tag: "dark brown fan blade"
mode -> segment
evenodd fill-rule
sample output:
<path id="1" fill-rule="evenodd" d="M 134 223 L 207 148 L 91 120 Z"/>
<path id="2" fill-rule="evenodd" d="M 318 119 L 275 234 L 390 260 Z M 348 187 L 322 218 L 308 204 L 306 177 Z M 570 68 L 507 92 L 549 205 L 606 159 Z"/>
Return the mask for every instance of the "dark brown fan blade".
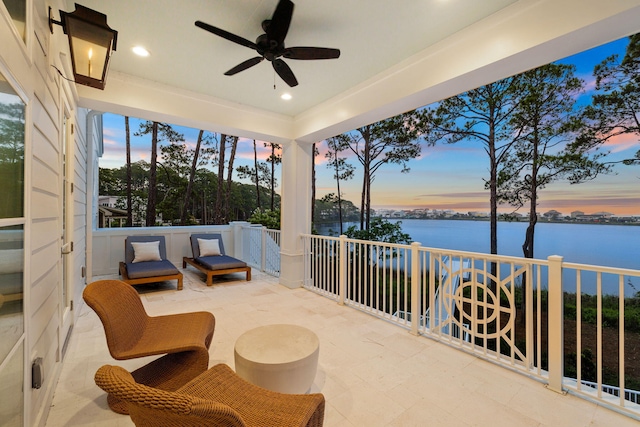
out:
<path id="1" fill-rule="evenodd" d="M 290 0 L 280 0 L 275 10 L 270 23 L 266 31 L 269 40 L 277 41 L 278 45 L 282 44 L 288 31 L 293 13 L 294 5 Z"/>
<path id="2" fill-rule="evenodd" d="M 239 36 L 233 34 L 221 29 L 208 24 L 201 21 L 196 21 L 195 25 L 207 31 L 226 39 L 230 41 L 255 50 L 258 50 L 258 46 L 254 43 L 250 41 Z"/>
<path id="3" fill-rule="evenodd" d="M 249 68 L 261 62 L 264 58 L 262 57 L 255 57 L 241 63 L 224 73 L 225 75 L 230 76 L 236 74 Z"/>
<path id="4" fill-rule="evenodd" d="M 340 50 L 331 48 L 309 47 L 292 47 L 290 48 L 285 48 L 283 56 L 286 58 L 301 60 L 332 59 L 339 58 L 340 54 Z"/>
<path id="5" fill-rule="evenodd" d="M 292 71 L 288 65 L 281 59 L 277 59 L 272 62 L 273 67 L 276 72 L 289 86 L 293 87 L 298 85 L 298 82 Z"/>

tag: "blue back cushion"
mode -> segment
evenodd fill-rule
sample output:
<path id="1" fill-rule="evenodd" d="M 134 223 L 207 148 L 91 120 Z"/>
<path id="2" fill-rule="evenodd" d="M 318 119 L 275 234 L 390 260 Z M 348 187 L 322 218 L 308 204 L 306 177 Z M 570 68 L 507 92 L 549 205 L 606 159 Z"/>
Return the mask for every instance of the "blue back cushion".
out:
<path id="1" fill-rule="evenodd" d="M 160 256 L 162 260 L 167 260 L 165 241 L 165 236 L 128 236 L 125 240 L 125 263 L 132 263 L 135 257 L 133 246 L 132 247 L 131 242 L 147 242 L 160 241 L 159 248 Z"/>
<path id="2" fill-rule="evenodd" d="M 198 238 L 203 239 L 218 239 L 221 255 L 225 255 L 225 251 L 221 234 L 215 233 L 216 234 L 210 233 L 202 233 L 198 234 L 192 234 L 190 237 L 193 256 L 194 259 L 200 257 L 200 252 L 199 247 Z"/>

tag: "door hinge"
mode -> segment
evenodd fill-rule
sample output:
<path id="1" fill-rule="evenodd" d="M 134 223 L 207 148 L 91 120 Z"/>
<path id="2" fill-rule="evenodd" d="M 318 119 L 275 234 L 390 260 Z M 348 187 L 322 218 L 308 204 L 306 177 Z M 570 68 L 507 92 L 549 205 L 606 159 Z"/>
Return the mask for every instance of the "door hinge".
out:
<path id="1" fill-rule="evenodd" d="M 66 255 L 71 253 L 72 251 L 73 253 L 73 242 L 71 242 L 62 246 L 61 251 L 62 255 Z"/>
<path id="2" fill-rule="evenodd" d="M 74 132 L 74 125 L 72 122 L 71 127 L 71 133 L 73 136 Z"/>
<path id="3" fill-rule="evenodd" d="M 72 299 L 70 302 L 70 311 L 73 311 L 74 307 L 74 302 Z"/>

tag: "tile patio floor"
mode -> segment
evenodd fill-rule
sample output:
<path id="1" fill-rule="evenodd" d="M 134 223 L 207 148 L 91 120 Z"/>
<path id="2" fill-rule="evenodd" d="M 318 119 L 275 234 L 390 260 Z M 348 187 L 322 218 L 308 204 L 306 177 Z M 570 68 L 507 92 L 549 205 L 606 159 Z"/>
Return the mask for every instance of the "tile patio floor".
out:
<path id="1" fill-rule="evenodd" d="M 277 279 L 254 270 L 252 282 L 244 282 L 242 273 L 214 279 L 214 286 L 207 288 L 196 270 L 186 269 L 183 291 L 175 291 L 175 282 L 137 287 L 149 315 L 155 315 L 200 310 L 210 311 L 216 316 L 216 327 L 210 353 L 210 366 L 224 362 L 233 367 L 233 343 L 245 331 L 264 324 L 286 323 L 297 324 L 313 330 L 320 339 L 319 367 L 312 391 L 324 393 L 326 400 L 325 427 L 360 426 L 372 427 L 379 426 L 595 426 L 638 427 L 637 421 L 573 396 L 556 394 L 535 381 L 426 338 L 413 336 L 403 329 L 300 288 L 291 290 L 278 284 Z M 143 364 L 143 360 L 115 361 L 109 355 L 101 323 L 93 311 L 84 304 L 79 304 L 81 312 L 72 334 L 46 426 L 132 426 L 131 418 L 109 411 L 106 396 L 94 383 L 93 374 L 102 364 L 116 364 L 132 370 Z"/>

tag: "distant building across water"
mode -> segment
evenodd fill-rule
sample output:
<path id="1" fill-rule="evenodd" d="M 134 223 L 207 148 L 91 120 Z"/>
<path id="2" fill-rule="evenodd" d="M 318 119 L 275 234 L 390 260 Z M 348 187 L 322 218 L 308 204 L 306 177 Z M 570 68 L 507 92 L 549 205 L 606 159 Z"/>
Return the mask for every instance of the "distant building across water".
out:
<path id="1" fill-rule="evenodd" d="M 490 217 L 489 212 L 478 211 L 458 212 L 451 210 L 443 210 L 424 208 L 418 208 L 416 209 L 379 209 L 374 211 L 373 215 L 378 217 L 390 219 L 463 219 L 486 220 Z M 587 214 L 582 211 L 576 210 L 567 215 L 553 209 L 538 215 L 538 221 L 557 222 L 604 223 L 613 223 L 636 224 L 640 225 L 640 215 L 617 216 L 610 212 L 598 212 Z M 509 221 L 523 222 L 529 220 L 529 215 L 516 212 L 506 214 L 501 214 L 498 220 Z"/>

